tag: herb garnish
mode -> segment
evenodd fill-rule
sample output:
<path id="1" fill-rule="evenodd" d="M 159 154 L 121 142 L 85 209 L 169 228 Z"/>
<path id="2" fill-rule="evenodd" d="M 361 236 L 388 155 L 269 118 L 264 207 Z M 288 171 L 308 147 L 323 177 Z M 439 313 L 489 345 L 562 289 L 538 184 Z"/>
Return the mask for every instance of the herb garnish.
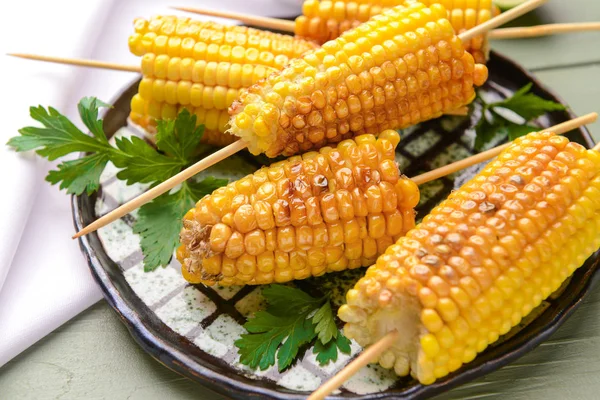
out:
<path id="1" fill-rule="evenodd" d="M 501 101 L 491 103 L 487 103 L 479 96 L 478 98 L 482 105 L 482 115 L 475 128 L 477 134 L 475 142 L 475 150 L 481 151 L 485 145 L 492 139 L 496 137 L 503 137 L 507 136 L 510 141 L 534 131 L 540 130 L 539 128 L 531 124 L 532 120 L 548 112 L 564 110 L 564 105 L 548 100 L 544 99 L 530 92 L 532 86 L 531 82 L 517 91 L 513 96 Z M 501 110 L 509 110 L 521 118 L 523 123 L 517 123 L 507 118 Z"/>
<path id="2" fill-rule="evenodd" d="M 18 131 L 22 135 L 11 138 L 7 144 L 19 152 L 32 150 L 51 161 L 69 154 L 82 152 L 87 153 L 84 157 L 60 163 L 57 170 L 50 171 L 45 179 L 52 184 L 58 184 L 70 194 L 80 195 L 84 192 L 91 194 L 99 188 L 101 175 L 109 160 L 119 169 L 117 178 L 129 184 L 140 183 L 155 185 L 171 177 L 195 162 L 201 146 L 200 141 L 204 130 L 203 126 L 196 127 L 196 116 L 183 109 L 176 119 L 168 121 L 157 121 L 156 148 L 137 136 L 115 138 L 115 146 L 110 144 L 103 129 L 102 121 L 98 116 L 100 108 L 111 106 L 93 97 L 85 97 L 78 103 L 78 110 L 82 121 L 92 134 L 85 134 L 67 118 L 52 107 L 30 107 L 30 114 L 33 119 L 41 123 L 43 127 L 26 127 Z M 140 235 L 145 269 L 149 271 L 168 263 L 177 244 L 183 216 L 201 197 L 226 184 L 228 180 L 209 177 L 199 182 L 191 181 L 184 182 L 177 191 L 164 194 L 139 208 L 139 216 L 133 227 L 133 231 Z"/>
<path id="3" fill-rule="evenodd" d="M 249 333 L 243 334 L 235 343 L 239 350 L 241 363 L 255 369 L 259 368 L 263 371 L 277 362 L 278 371 L 282 371 L 291 365 L 302 346 L 316 340 L 313 351 L 318 362 L 323 366 L 331 361 L 335 362 L 338 357 L 338 350 L 346 354 L 350 354 L 350 341 L 337 328 L 328 296 L 315 298 L 298 289 L 280 285 L 270 285 L 261 291 L 268 304 L 267 310 L 257 312 L 244 326 Z"/>

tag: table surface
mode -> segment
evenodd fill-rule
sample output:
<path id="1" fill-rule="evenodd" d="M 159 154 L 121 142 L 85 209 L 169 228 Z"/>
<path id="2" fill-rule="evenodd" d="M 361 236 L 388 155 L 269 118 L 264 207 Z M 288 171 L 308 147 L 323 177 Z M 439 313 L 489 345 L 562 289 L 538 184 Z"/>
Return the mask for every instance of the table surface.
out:
<path id="1" fill-rule="evenodd" d="M 223 399 L 225 398 L 167 369 L 155 361 L 136 344 L 120 320 L 105 302 L 101 301 L 30 348 L 0 370 L 0 398 L 7 399 L 188 399 Z M 542 398 L 547 399 L 587 399 L 598 398 L 600 390 L 600 290 L 595 290 L 569 320 L 546 342 L 514 363 L 484 377 L 455 389 L 438 398 L 447 399 L 501 398 L 505 396 L 514 399 Z M 557 93 L 580 115 L 600 109 L 600 33 L 582 33 L 542 38 L 498 41 L 493 43 L 493 48 L 517 60 Z M 600 2 L 596 0 L 554 0 L 535 13 L 516 22 L 520 24 L 589 21 L 600 20 Z M 600 140 L 600 124 L 589 126 L 596 140 Z"/>

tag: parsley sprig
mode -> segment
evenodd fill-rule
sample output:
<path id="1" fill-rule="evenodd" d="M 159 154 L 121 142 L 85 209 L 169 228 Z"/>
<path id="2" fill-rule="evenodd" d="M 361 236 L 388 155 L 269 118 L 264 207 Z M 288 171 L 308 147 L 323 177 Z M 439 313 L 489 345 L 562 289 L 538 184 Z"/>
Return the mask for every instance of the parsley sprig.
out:
<path id="1" fill-rule="evenodd" d="M 531 82 L 517 91 L 513 96 L 498 102 L 488 103 L 480 96 L 478 98 L 482 105 L 482 112 L 480 120 L 476 124 L 475 129 L 477 134 L 475 142 L 475 149 L 480 152 L 487 143 L 497 137 L 508 137 L 511 141 L 519 137 L 540 129 L 530 122 L 548 112 L 565 110 L 563 105 L 540 97 L 531 92 L 532 84 Z M 521 118 L 521 122 L 516 122 L 507 116 L 506 110 L 515 114 Z"/>
<path id="2" fill-rule="evenodd" d="M 49 171 L 46 180 L 52 184 L 57 184 L 69 194 L 79 195 L 85 192 L 89 195 L 100 188 L 100 177 L 109 161 L 120 169 L 116 177 L 128 184 L 141 183 L 155 185 L 171 177 L 198 160 L 197 154 L 201 153 L 200 140 L 204 131 L 204 126 L 196 126 L 196 117 L 184 109 L 175 120 L 157 121 L 156 148 L 137 136 L 115 138 L 115 146 L 110 143 L 103 129 L 103 123 L 99 116 L 99 110 L 109 105 L 93 97 L 86 97 L 79 102 L 78 109 L 81 120 L 91 134 L 84 133 L 65 116 L 52 107 L 30 107 L 30 116 L 42 125 L 19 129 L 20 135 L 10 139 L 7 144 L 20 152 L 32 150 L 51 161 L 73 153 L 87 153 L 83 157 L 59 163 L 58 169 Z M 200 198 L 227 183 L 227 180 L 209 177 L 199 182 L 191 181 L 183 183 L 177 191 L 164 194 L 141 207 L 138 218 L 133 227 L 133 231 L 140 235 L 145 269 L 150 270 L 168 264 L 177 245 L 182 217 Z"/>
<path id="3" fill-rule="evenodd" d="M 338 351 L 350 355 L 350 342 L 337 328 L 328 296 L 317 298 L 312 297 L 301 290 L 283 285 L 270 285 L 261 291 L 268 304 L 267 310 L 257 312 L 244 326 L 248 333 L 242 334 L 240 339 L 235 342 L 240 354 L 240 362 L 254 369 L 258 368 L 265 370 L 276 363 L 278 370 L 282 371 L 290 366 L 303 346 L 316 340 L 313 352 L 316 356 L 316 360 L 322 365 L 338 359 Z"/>

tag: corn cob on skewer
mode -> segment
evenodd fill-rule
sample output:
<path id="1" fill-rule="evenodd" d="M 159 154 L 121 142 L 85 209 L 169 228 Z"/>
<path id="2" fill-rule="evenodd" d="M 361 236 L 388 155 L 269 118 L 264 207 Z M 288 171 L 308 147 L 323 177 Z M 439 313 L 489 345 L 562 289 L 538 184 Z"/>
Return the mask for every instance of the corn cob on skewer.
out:
<path id="1" fill-rule="evenodd" d="M 282 72 L 272 74 L 264 81 L 245 90 L 229 110 L 232 116 L 230 132 L 246 141 L 252 154 L 264 152 L 270 157 L 281 154 L 289 155 L 319 147 L 364 133 L 376 133 L 388 129 L 403 128 L 437 116 L 470 103 L 474 97 L 474 85 L 482 85 L 487 78 L 487 68 L 481 64 L 475 64 L 472 56 L 464 51 L 461 41 L 454 33 L 442 5 L 435 4 L 428 8 L 419 2 L 395 7 L 335 39 L 324 44 L 322 48 L 308 53 L 303 58 L 294 60 Z"/>
<path id="2" fill-rule="evenodd" d="M 289 36 L 243 27 L 225 26 L 210 22 L 201 22 L 182 17 L 153 17 L 149 20 L 139 19 L 134 22 L 135 32 L 129 39 L 130 51 L 142 57 L 141 68 L 143 77 L 139 87 L 139 93 L 132 98 L 130 119 L 149 133 L 154 133 L 157 119 L 174 119 L 183 106 L 196 114 L 198 124 L 205 124 L 207 129 L 202 140 L 213 145 L 228 145 L 236 139 L 225 132 L 228 117 L 226 110 L 238 96 L 240 89 L 248 87 L 264 78 L 270 73 L 286 65 L 290 59 L 316 47 L 313 43 Z"/>
<path id="3" fill-rule="evenodd" d="M 189 282 L 226 285 L 283 282 L 368 265 L 401 235 L 414 226 L 414 209 L 419 199 L 418 187 L 406 177 L 400 176 L 394 159 L 396 146 L 400 139 L 396 131 L 385 131 L 377 139 L 372 135 L 364 135 L 341 142 L 336 148 L 327 147 L 274 164 L 227 186 L 202 199 L 185 216 L 181 239 L 182 244 L 177 253 L 184 276 Z"/>
<path id="4" fill-rule="evenodd" d="M 390 8 L 407 3 L 407 0 L 376 1 L 345 0 L 305 0 L 303 4 L 303 14 L 295 20 L 295 32 L 297 36 L 313 40 L 319 43 L 323 43 L 336 38 L 344 32 L 351 29 Z M 422 3 L 429 5 L 436 3 L 443 5 L 448 11 L 448 18 L 458 34 L 486 21 L 499 12 L 492 4 L 491 0 L 426 0 Z M 484 63 L 490 48 L 484 34 L 474 39 L 465 43 L 465 50 L 471 53 L 476 61 Z"/>
<path id="5" fill-rule="evenodd" d="M 365 347 L 392 330 L 399 330 L 399 339 L 377 360 L 384 368 L 393 368 L 399 376 L 410 374 L 424 384 L 429 384 L 468 363 L 487 347 L 517 324 L 566 280 L 600 245 L 600 154 L 547 132 L 541 132 L 520 138 L 479 174 L 437 207 L 419 225 L 386 251 L 347 295 L 347 304 L 341 307 L 338 314 L 346 323 L 345 334 Z"/>

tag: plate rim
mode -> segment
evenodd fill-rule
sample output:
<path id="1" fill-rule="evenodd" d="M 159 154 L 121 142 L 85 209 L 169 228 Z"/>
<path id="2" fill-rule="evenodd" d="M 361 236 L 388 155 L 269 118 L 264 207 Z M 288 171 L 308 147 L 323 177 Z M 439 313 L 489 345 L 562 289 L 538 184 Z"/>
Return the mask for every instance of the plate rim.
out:
<path id="1" fill-rule="evenodd" d="M 221 394 L 238 398 L 275 399 L 304 399 L 307 395 L 300 392 L 282 388 L 278 390 L 250 384 L 237 379 L 243 375 L 237 374 L 232 377 L 203 366 L 186 354 L 178 350 L 154 332 L 152 328 L 145 324 L 140 313 L 130 306 L 113 282 L 108 271 L 104 268 L 92 242 L 101 242 L 96 231 L 90 235 L 79 238 L 79 244 L 94 279 L 102 290 L 104 297 L 123 322 L 134 339 L 147 353 L 164 366 Z M 558 311 L 547 324 L 534 330 L 529 337 L 516 340 L 505 353 L 489 361 L 450 375 L 442 381 L 427 386 L 416 384 L 402 392 L 386 391 L 364 395 L 348 394 L 329 396 L 328 399 L 356 399 L 371 400 L 409 398 L 419 399 L 436 395 L 498 369 L 521 357 L 542 343 L 560 327 L 589 294 L 590 290 L 600 279 L 600 250 L 590 257 L 578 272 L 583 273 L 584 284 L 578 293 L 572 294 L 567 305 Z M 509 64 L 535 85 L 543 95 L 556 100 L 567 107 L 565 113 L 571 118 L 577 117 L 566 102 L 543 84 L 532 74 L 510 58 L 492 51 L 490 57 Z M 86 194 L 78 196 L 71 195 L 71 204 L 74 227 L 78 231 L 84 227 L 82 211 L 83 202 L 90 199 Z M 588 147 L 594 142 L 586 126 L 581 126 L 579 130 Z M 115 104 L 132 86 L 128 86 L 110 104 Z"/>

